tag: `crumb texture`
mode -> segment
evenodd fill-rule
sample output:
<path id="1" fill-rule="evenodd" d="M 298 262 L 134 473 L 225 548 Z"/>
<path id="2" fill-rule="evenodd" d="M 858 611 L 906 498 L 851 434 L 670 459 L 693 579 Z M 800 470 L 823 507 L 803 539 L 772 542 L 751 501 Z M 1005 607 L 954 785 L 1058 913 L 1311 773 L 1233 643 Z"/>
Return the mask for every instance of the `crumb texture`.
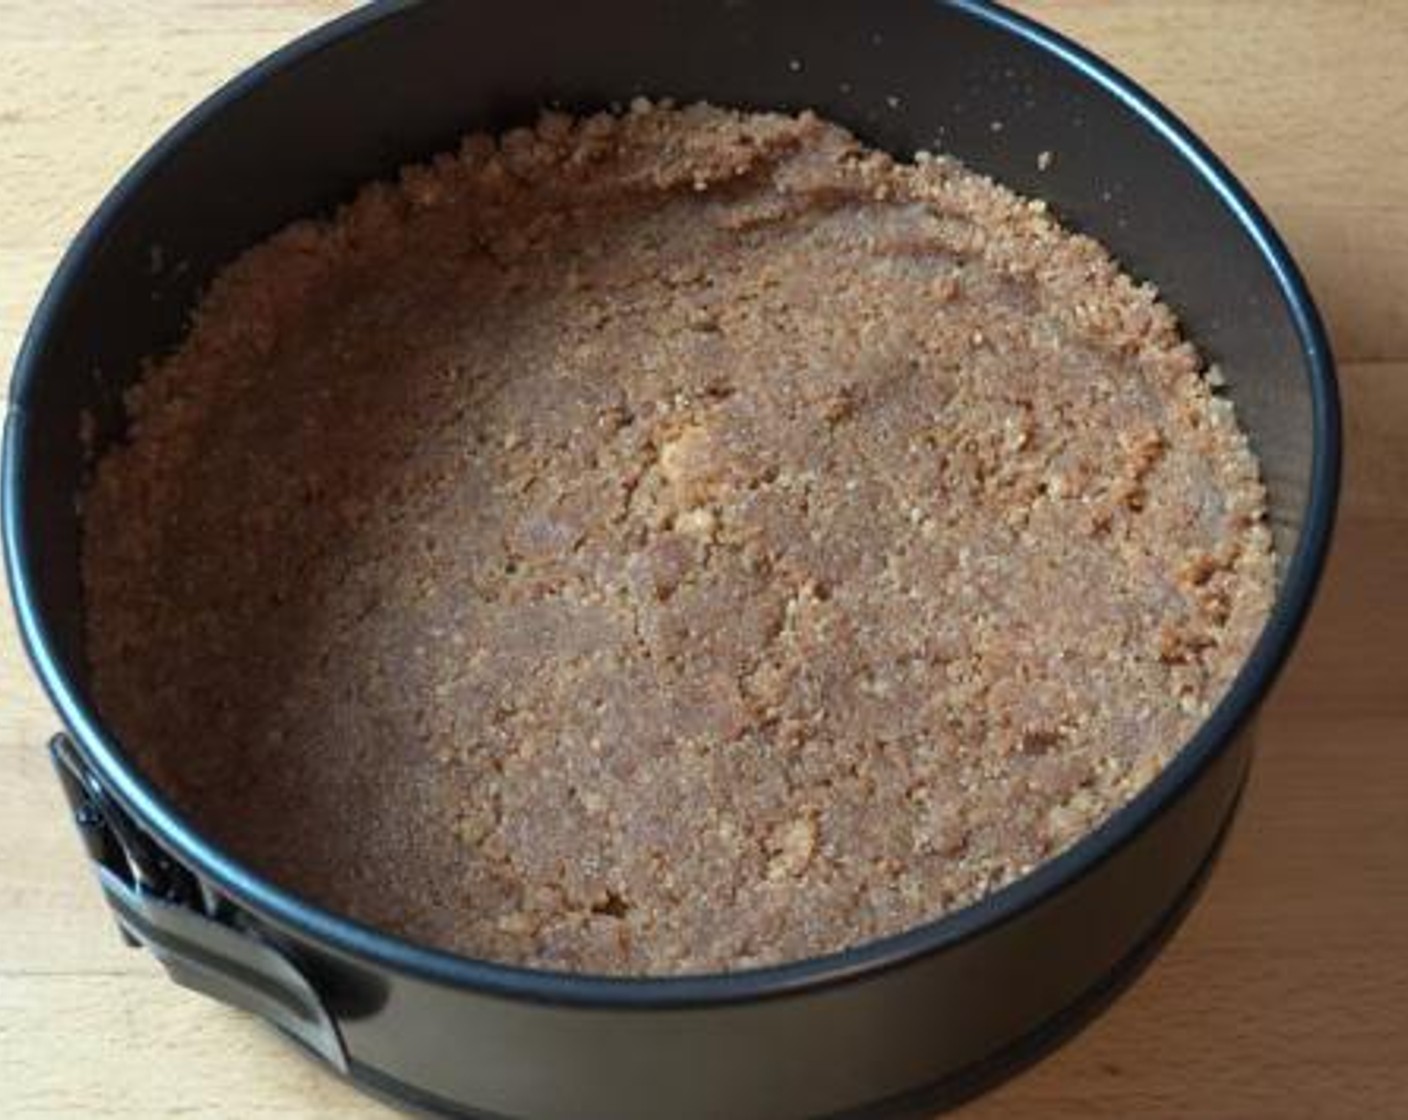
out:
<path id="1" fill-rule="evenodd" d="M 612 974 L 678 974 L 792 960 L 901 930 L 975 900 L 1064 849 L 1140 790 L 1181 746 L 1228 684 L 1265 621 L 1275 570 L 1255 457 L 1158 296 L 1032 203 L 940 156 L 901 164 L 818 118 L 638 104 L 619 118 L 544 116 L 535 128 L 467 139 L 460 149 L 365 190 L 330 221 L 296 224 L 243 256 L 213 282 L 186 341 L 131 390 L 131 438 L 102 456 L 84 503 L 88 639 L 98 706 L 139 761 L 209 834 L 263 873 L 327 906 L 416 939 L 493 960 Z"/>

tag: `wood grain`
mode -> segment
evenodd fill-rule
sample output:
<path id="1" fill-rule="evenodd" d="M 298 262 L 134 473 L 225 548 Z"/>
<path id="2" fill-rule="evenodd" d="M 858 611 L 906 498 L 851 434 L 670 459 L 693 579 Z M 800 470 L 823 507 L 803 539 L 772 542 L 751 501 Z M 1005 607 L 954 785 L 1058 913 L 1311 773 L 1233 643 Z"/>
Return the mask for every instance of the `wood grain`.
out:
<path id="1" fill-rule="evenodd" d="M 1184 0 L 1169 4 L 1028 0 L 1021 7 L 1088 44 L 1143 81 L 1223 154 L 1270 211 L 1297 252 L 1328 315 L 1343 365 L 1350 449 L 1341 530 L 1321 601 L 1296 659 L 1261 723 L 1260 758 L 1241 821 L 1205 899 L 1156 965 L 1107 1015 L 1059 1054 L 964 1112 L 971 1117 L 1408 1117 L 1408 677 L 1400 649 L 1408 620 L 1408 274 L 1408 86 L 1400 78 L 1408 47 L 1408 3 L 1403 0 Z M 0 632 L 0 1110 L 13 1117 L 370 1117 L 387 1115 L 288 1051 L 257 1024 L 170 986 L 149 958 L 122 948 L 87 876 L 39 745 L 55 724 L 31 679 L 7 616 Z M 29 312 L 62 247 L 114 177 L 180 112 L 244 64 L 349 5 L 341 0 L 173 0 L 0 3 L 0 369 L 7 370 Z"/>

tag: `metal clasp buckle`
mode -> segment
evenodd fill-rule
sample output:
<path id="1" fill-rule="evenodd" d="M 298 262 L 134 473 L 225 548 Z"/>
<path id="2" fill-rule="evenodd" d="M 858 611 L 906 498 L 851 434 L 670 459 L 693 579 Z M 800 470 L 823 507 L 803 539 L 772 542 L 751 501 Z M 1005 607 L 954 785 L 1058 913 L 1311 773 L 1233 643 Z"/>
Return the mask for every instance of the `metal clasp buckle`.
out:
<path id="1" fill-rule="evenodd" d="M 108 792 L 72 741 L 58 734 L 48 747 L 85 847 L 96 866 L 98 880 L 126 943 L 149 950 L 176 983 L 263 1017 L 345 1075 L 349 1061 L 338 1028 L 312 984 L 288 956 L 247 923 L 235 924 L 222 918 L 239 916 L 236 908 L 224 906 L 219 917 L 211 912 L 216 902 L 192 872 L 168 854 L 138 826 Z"/>

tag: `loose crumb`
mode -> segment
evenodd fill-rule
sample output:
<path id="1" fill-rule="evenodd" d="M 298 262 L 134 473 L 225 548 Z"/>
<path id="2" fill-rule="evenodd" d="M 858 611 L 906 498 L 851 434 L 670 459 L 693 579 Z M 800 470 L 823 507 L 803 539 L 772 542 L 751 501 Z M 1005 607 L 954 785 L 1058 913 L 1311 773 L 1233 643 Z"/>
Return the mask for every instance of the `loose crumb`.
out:
<path id="1" fill-rule="evenodd" d="M 1064 231 L 1037 207 L 942 155 L 901 164 L 820 119 L 638 101 L 622 117 L 545 115 L 535 128 L 484 137 L 364 190 L 331 221 L 298 223 L 249 252 L 214 281 L 184 344 L 131 390 L 131 440 L 102 454 L 84 506 L 88 642 L 98 706 L 140 763 L 215 840 L 268 876 L 320 903 L 403 935 L 486 959 L 600 973 L 660 976 L 794 960 L 902 930 L 965 905 L 1066 849 L 1156 776 L 1221 695 L 1262 627 L 1273 593 L 1273 559 L 1256 460 L 1170 312 L 1090 240 Z"/>

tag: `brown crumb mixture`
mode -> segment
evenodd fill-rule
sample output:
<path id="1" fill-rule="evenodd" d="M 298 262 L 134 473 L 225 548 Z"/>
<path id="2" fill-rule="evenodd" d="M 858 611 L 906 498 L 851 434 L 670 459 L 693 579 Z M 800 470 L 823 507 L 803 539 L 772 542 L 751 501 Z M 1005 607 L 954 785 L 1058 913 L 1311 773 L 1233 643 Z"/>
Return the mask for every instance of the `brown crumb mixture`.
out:
<path id="1" fill-rule="evenodd" d="M 544 116 L 536 128 L 483 137 L 363 192 L 331 222 L 295 224 L 226 269 L 201 305 L 190 338 L 132 391 L 132 439 L 102 458 L 85 504 L 89 640 L 99 706 L 142 763 L 215 839 L 274 879 L 328 906 L 407 936 L 488 959 L 602 973 L 671 974 L 792 960 L 901 930 L 977 899 L 1068 846 L 1151 780 L 1218 699 L 1261 628 L 1273 594 L 1273 559 L 1255 458 L 1153 289 L 1129 280 L 1094 241 L 1065 232 L 1035 203 L 939 157 L 901 164 L 817 118 L 636 105 L 623 118 Z"/>

